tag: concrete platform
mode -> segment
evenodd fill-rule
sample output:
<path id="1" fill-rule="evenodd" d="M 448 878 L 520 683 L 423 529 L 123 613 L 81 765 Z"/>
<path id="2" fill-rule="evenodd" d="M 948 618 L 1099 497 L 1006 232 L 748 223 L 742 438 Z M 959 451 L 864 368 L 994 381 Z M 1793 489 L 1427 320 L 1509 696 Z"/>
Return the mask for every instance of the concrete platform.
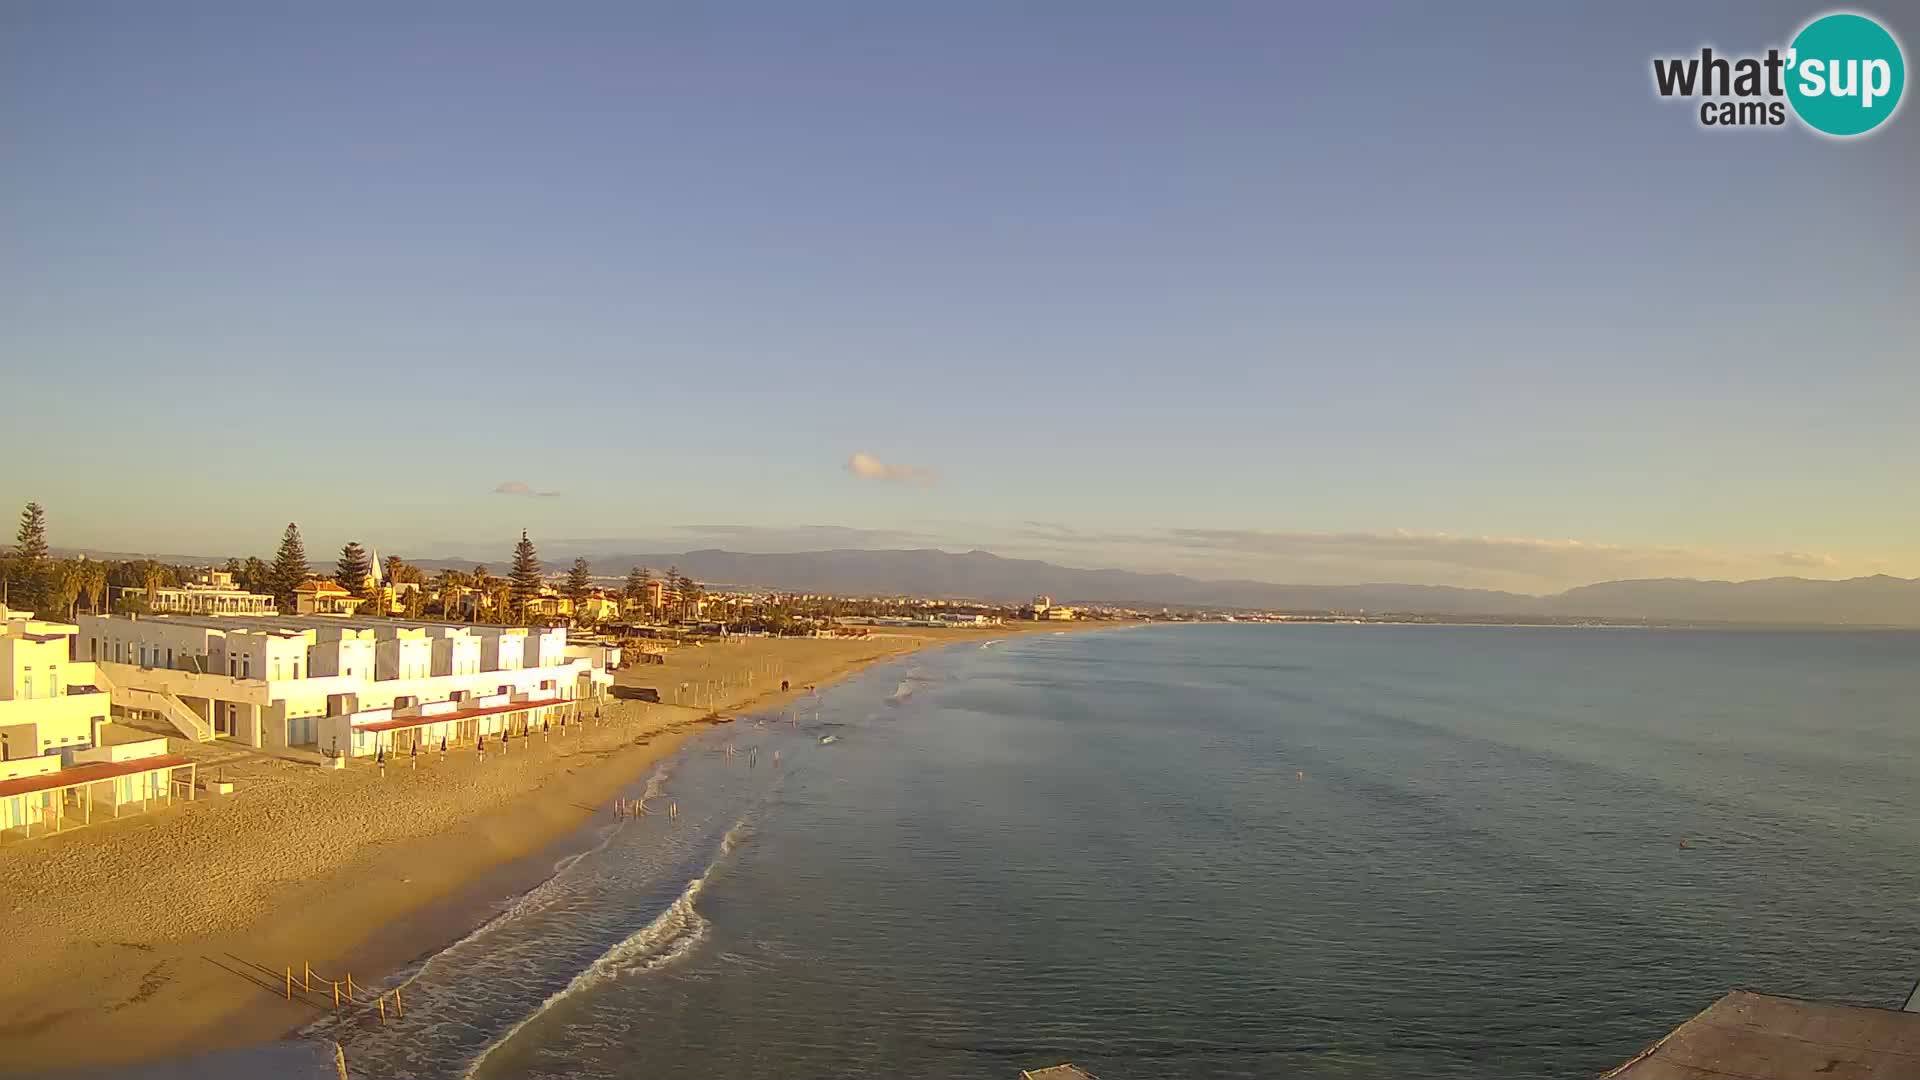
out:
<path id="1" fill-rule="evenodd" d="M 1734 990 L 1628 1062 L 1606 1074 L 1601 1080 L 1912 1080 L 1920 1077 L 1920 1013 L 1814 1002 Z"/>

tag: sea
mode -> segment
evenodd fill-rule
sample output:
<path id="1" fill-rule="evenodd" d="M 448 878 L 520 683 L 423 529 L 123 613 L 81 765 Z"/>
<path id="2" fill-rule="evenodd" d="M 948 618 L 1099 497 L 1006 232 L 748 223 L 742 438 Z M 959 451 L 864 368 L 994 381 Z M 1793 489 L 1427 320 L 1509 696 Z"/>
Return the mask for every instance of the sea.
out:
<path id="1" fill-rule="evenodd" d="M 340 1041 L 352 1076 L 372 1078 L 724 1078 L 889 1077 L 1012 1080 L 1023 1070 L 1071 1061 L 1107 1080 L 1268 1077 L 1338 1080 L 1595 1077 L 1734 988 L 1898 1008 L 1920 973 L 1920 633 L 1446 626 L 1203 624 L 1015 636 L 917 654 L 701 737 L 632 788 L 648 815 L 596 823 L 546 880 L 459 942 L 399 974 L 407 1015 L 316 1024 L 309 1036 Z"/>

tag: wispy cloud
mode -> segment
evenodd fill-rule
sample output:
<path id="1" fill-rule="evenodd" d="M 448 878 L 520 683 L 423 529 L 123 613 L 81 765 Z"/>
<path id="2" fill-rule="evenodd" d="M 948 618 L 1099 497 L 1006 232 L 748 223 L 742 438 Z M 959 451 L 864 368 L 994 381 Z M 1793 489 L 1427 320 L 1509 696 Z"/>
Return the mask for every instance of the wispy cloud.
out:
<path id="1" fill-rule="evenodd" d="M 561 492 L 536 490 L 524 481 L 508 480 L 500 483 L 492 490 L 496 494 L 517 496 L 540 497 L 544 498 L 557 497 Z"/>
<path id="2" fill-rule="evenodd" d="M 1775 559 L 1783 565 L 1798 568 L 1824 568 L 1836 566 L 1840 562 L 1835 557 L 1825 554 L 1789 551 L 1775 553 Z"/>
<path id="3" fill-rule="evenodd" d="M 867 452 L 854 452 L 848 459 L 844 468 L 860 478 L 884 481 L 909 483 L 924 486 L 933 484 L 937 476 L 929 470 L 906 465 L 885 462 Z"/>
<path id="4" fill-rule="evenodd" d="M 725 547 L 737 550 L 786 552 L 828 549 L 873 549 L 935 546 L 936 537 L 928 533 L 901 529 L 873 529 L 826 525 L 760 526 L 733 524 L 695 524 L 673 527 L 676 544 Z"/>
<path id="5" fill-rule="evenodd" d="M 1688 546 L 1618 544 L 1578 539 L 1473 535 L 1411 530 L 1325 532 L 1216 528 L 1173 528 L 1133 531 L 1085 531 L 1049 522 L 1029 521 L 1017 528 L 1011 544 L 1046 558 L 1174 570 L 1203 577 L 1244 577 L 1261 580 L 1306 583 L 1404 582 L 1501 588 L 1527 592 L 1551 591 L 1604 580 L 1655 577 L 1750 578 L 1776 575 L 1782 565 L 1826 577 L 1846 569 L 1843 559 L 1801 552 L 1732 551 Z"/>

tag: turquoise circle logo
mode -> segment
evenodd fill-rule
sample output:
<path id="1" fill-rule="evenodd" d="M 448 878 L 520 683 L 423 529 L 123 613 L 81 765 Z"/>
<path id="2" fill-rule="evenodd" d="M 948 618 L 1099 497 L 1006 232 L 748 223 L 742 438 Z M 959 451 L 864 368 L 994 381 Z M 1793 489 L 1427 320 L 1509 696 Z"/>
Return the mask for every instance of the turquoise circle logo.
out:
<path id="1" fill-rule="evenodd" d="M 1904 59 L 1898 41 L 1872 18 L 1852 13 L 1835 13 L 1814 20 L 1800 31 L 1789 47 L 1787 95 L 1797 116 L 1813 129 L 1832 136 L 1846 137 L 1868 133 L 1893 115 L 1900 102 L 1904 86 Z"/>

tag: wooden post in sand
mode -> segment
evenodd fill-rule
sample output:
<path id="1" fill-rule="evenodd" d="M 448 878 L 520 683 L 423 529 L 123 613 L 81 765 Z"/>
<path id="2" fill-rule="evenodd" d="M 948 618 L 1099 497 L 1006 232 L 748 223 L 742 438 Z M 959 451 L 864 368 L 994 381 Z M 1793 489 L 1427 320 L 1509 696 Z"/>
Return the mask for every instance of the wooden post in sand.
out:
<path id="1" fill-rule="evenodd" d="M 310 992 L 312 975 L 310 963 L 303 963 L 303 991 Z"/>
<path id="2" fill-rule="evenodd" d="M 377 1002 L 380 1018 L 380 1023 L 384 1026 L 386 1016 L 385 999 L 385 995 L 381 995 L 377 998 Z"/>
<path id="3" fill-rule="evenodd" d="M 289 966 L 285 972 L 285 996 L 287 1001 L 291 1002 L 291 993 L 292 987 L 291 970 Z"/>
<path id="4" fill-rule="evenodd" d="M 397 1016 L 404 1019 L 404 1010 L 401 995 L 401 989 L 397 986 L 393 992 Z"/>
<path id="5" fill-rule="evenodd" d="M 336 982 L 332 982 L 333 1003 L 337 1014 L 340 1008 L 340 983 Z"/>

